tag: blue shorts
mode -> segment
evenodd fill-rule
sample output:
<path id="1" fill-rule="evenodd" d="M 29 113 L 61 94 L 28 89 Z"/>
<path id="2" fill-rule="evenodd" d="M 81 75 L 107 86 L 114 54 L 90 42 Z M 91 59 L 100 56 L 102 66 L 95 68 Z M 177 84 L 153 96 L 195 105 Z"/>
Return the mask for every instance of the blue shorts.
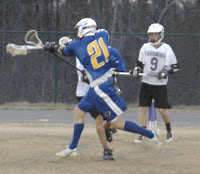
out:
<path id="1" fill-rule="evenodd" d="M 109 80 L 104 83 L 98 86 L 97 86 L 90 88 L 88 92 L 79 103 L 78 106 L 80 109 L 86 112 L 90 112 L 91 110 L 96 109 L 101 113 L 102 113 L 105 120 L 107 120 L 107 122 L 113 121 L 121 114 L 127 109 L 127 107 L 124 101 L 121 96 L 118 95 L 114 90 L 112 83 Z"/>

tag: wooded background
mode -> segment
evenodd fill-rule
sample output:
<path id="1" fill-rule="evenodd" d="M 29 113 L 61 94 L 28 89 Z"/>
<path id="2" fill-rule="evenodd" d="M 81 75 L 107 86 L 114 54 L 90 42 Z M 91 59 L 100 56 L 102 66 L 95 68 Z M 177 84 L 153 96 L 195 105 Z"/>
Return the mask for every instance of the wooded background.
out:
<path id="1" fill-rule="evenodd" d="M 75 93 L 77 81 L 77 75 L 75 70 L 69 66 L 65 64 L 49 53 L 42 51 L 32 51 L 32 53 L 25 56 L 18 56 L 14 58 L 6 53 L 5 46 L 10 42 L 17 44 L 24 44 L 24 36 L 27 31 L 31 29 L 38 29 L 39 36 L 45 44 L 46 41 L 58 41 L 60 37 L 67 35 L 75 38 L 74 27 L 79 20 L 86 17 L 92 18 L 97 22 L 98 28 L 103 28 L 109 31 L 110 35 L 110 45 L 119 50 L 126 64 L 127 71 L 132 68 L 138 56 L 139 51 L 142 45 L 148 41 L 146 33 L 148 26 L 152 23 L 159 22 L 165 27 L 165 36 L 164 41 L 171 45 L 177 57 L 181 70 L 175 74 L 170 76 L 168 86 L 169 102 L 173 105 L 200 105 L 200 5 L 200 0 L 0 0 L 0 98 L 0 104 L 11 102 L 26 101 L 33 103 L 40 102 L 53 102 L 76 103 Z M 128 77 L 118 77 L 118 84 L 123 91 L 122 95 L 126 103 L 137 103 L 140 83 L 140 79 L 135 79 Z M 66 58 L 75 65 L 74 58 Z"/>

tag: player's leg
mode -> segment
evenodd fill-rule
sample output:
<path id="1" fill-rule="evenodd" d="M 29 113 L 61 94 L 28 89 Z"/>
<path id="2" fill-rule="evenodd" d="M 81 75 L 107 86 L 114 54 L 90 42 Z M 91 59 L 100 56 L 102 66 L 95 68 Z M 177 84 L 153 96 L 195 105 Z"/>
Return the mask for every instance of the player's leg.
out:
<path id="1" fill-rule="evenodd" d="M 169 142 L 173 141 L 173 137 L 174 138 L 171 126 L 170 116 L 168 111 L 166 110 L 168 109 L 159 109 L 161 108 L 158 109 L 159 111 L 162 116 L 164 122 L 165 122 L 167 134 L 166 139 L 167 142 Z"/>
<path id="2" fill-rule="evenodd" d="M 107 137 L 107 135 L 105 131 L 104 124 L 104 119 L 100 112 L 96 109 L 94 109 L 89 112 L 92 117 L 96 120 L 96 129 L 101 143 L 104 149 L 104 153 L 103 151 L 104 156 L 104 160 L 114 160 L 113 154 L 111 149 L 109 149 L 107 141 L 108 139 L 109 141 L 110 136 L 108 135 L 109 137 Z"/>
<path id="3" fill-rule="evenodd" d="M 113 121 L 111 121 L 111 124 L 117 128 L 118 129 L 123 130 L 134 133 L 140 134 L 151 139 L 155 136 L 154 135 L 152 131 L 146 129 L 131 121 L 121 119 L 119 116 L 118 118 Z"/>
<path id="4" fill-rule="evenodd" d="M 139 122 L 140 126 L 141 126 L 146 129 L 147 121 L 146 112 L 147 114 L 148 107 L 140 106 L 139 109 Z M 137 143 L 139 143 L 143 142 L 144 138 L 143 135 L 139 135 L 137 139 L 135 139 L 136 144 Z"/>
<path id="5" fill-rule="evenodd" d="M 102 145 L 104 149 L 104 160 L 114 160 L 113 153 L 112 155 L 112 151 L 113 150 L 109 149 L 107 142 L 107 140 L 104 127 L 103 124 L 103 120 L 104 122 L 103 116 L 99 114 L 96 118 L 96 127 L 99 138 Z"/>
<path id="6" fill-rule="evenodd" d="M 89 112 L 92 118 L 93 117 L 96 121 L 96 127 L 99 138 L 104 149 L 104 150 L 108 148 L 105 148 L 108 146 L 106 141 L 105 140 L 104 133 L 102 131 L 102 126 L 101 117 L 103 118 L 101 114 L 97 109 L 93 109 L 93 110 Z M 109 130 L 109 128 L 110 124 L 106 121 L 103 119 L 104 120 L 103 124 L 105 131 L 104 131 L 106 134 L 106 138 L 108 142 L 111 142 L 112 140 L 112 134 Z M 79 103 L 84 96 L 83 97 L 79 96 L 77 96 L 77 99 Z M 100 116 L 100 120 L 99 118 Z"/>
<path id="7" fill-rule="evenodd" d="M 139 99 L 139 122 L 140 126 L 143 126 L 141 127 L 146 128 L 147 122 L 147 113 L 148 109 L 151 104 L 152 96 L 151 92 L 151 88 L 148 84 L 142 83 L 140 88 Z M 135 139 L 136 144 L 137 143 L 139 143 L 143 142 L 144 138 L 143 135 L 139 135 L 137 139 Z"/>
<path id="8" fill-rule="evenodd" d="M 85 112 L 80 109 L 78 108 L 80 107 L 76 107 L 74 110 L 74 131 L 72 140 L 69 146 L 67 146 L 67 148 L 60 152 L 56 153 L 57 156 L 61 157 L 76 156 L 78 155 L 77 146 L 82 132 L 84 127 L 84 118 Z"/>
<path id="9" fill-rule="evenodd" d="M 159 147 L 161 146 L 161 144 L 158 137 L 156 136 L 158 135 L 153 133 L 153 132 L 146 129 L 140 126 L 133 122 L 129 121 L 125 121 L 120 118 L 119 115 L 121 115 L 126 109 L 127 108 L 125 103 L 121 96 L 118 95 L 110 89 L 108 88 L 110 87 L 105 88 L 101 87 L 95 87 L 94 90 L 95 91 L 97 96 L 98 96 L 98 100 L 99 101 L 95 102 L 98 109 L 103 115 L 105 119 L 118 129 L 124 130 L 130 132 L 140 134 L 145 136 L 151 139 L 154 139 L 155 144 Z"/>
<path id="10" fill-rule="evenodd" d="M 110 150 L 107 143 L 104 127 L 103 124 L 103 117 L 99 111 L 93 106 L 92 102 L 90 102 L 90 97 L 88 93 L 83 99 L 79 97 L 78 100 L 79 102 L 80 100 L 79 106 L 84 109 L 84 110 L 89 111 L 90 115 L 95 119 L 96 123 L 96 129 L 101 143 L 104 149 L 103 155 L 104 153 L 104 159 L 107 160 L 114 160 L 112 152 L 111 148 Z"/>
<path id="11" fill-rule="evenodd" d="M 99 138 L 104 149 L 104 150 L 109 148 L 108 147 L 108 146 L 106 138 L 105 131 L 103 124 L 103 119 L 102 115 L 98 115 L 95 120 L 96 120 L 96 128 Z"/>
<path id="12" fill-rule="evenodd" d="M 119 116 L 116 120 L 115 118 L 114 121 L 111 121 L 111 124 L 115 126 L 118 130 L 119 129 L 133 133 L 136 133 L 149 138 L 150 140 L 151 138 L 153 142 L 158 150 L 159 151 L 160 151 L 162 143 L 160 141 L 159 134 L 158 136 L 157 132 L 148 130 L 140 126 L 133 122 L 126 120 L 122 120 Z"/>
<path id="13" fill-rule="evenodd" d="M 105 120 L 104 121 L 104 128 L 106 133 L 106 137 L 108 142 L 112 142 L 113 138 L 112 139 L 112 134 L 116 133 L 117 131 L 117 129 L 115 128 L 109 123 Z"/>
<path id="14" fill-rule="evenodd" d="M 139 106 L 139 123 L 142 127 L 146 128 L 147 123 L 147 119 L 146 114 L 147 116 L 148 107 L 146 106 Z"/>
<path id="15" fill-rule="evenodd" d="M 154 94 L 155 103 L 155 107 L 158 108 L 159 111 L 162 116 L 164 122 L 165 122 L 167 134 L 166 139 L 167 142 L 171 142 L 173 139 L 174 138 L 171 126 L 171 122 L 169 113 L 167 109 L 170 109 L 171 107 L 168 102 L 167 97 L 167 89 L 166 85 L 162 85 L 164 86 L 158 86 L 154 87 L 153 96 Z"/>

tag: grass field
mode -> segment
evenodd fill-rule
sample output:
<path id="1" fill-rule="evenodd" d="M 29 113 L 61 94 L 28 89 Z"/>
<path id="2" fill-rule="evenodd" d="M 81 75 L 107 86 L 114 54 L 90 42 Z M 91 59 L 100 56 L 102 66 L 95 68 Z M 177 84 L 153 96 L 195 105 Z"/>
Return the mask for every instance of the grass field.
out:
<path id="1" fill-rule="evenodd" d="M 113 135 L 114 141 L 108 145 L 113 149 L 115 161 L 103 161 L 103 150 L 98 139 L 95 127 L 94 125 L 86 124 L 79 145 L 79 155 L 75 158 L 56 158 L 55 153 L 61 150 L 70 143 L 73 129 L 73 125 L 62 124 L 12 124 L 0 124 L 0 173 L 3 174 L 81 174 L 106 174 L 110 173 L 125 174 L 191 174 L 196 174 L 200 173 L 199 165 L 200 157 L 199 153 L 200 151 L 200 127 L 174 127 L 175 138 L 173 142 L 169 143 L 165 143 L 165 129 L 160 128 L 161 132 L 160 132 L 163 143 L 163 147 L 161 153 L 156 153 L 156 151 L 148 140 L 142 144 L 135 144 L 134 140 L 138 135 L 120 131 L 116 134 Z"/>

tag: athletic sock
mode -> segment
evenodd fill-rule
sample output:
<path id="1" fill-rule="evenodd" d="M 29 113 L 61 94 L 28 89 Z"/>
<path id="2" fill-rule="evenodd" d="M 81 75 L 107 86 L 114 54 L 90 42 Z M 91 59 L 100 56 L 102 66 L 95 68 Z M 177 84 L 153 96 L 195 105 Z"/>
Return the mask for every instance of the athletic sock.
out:
<path id="1" fill-rule="evenodd" d="M 129 121 L 125 121 L 125 123 L 124 130 L 130 132 L 140 134 L 149 138 L 150 138 L 150 139 L 154 137 L 154 134 L 150 131 L 146 129 L 145 128 L 140 126 L 133 122 Z"/>
<path id="2" fill-rule="evenodd" d="M 168 123 L 166 123 L 166 128 L 167 132 L 171 132 L 171 126 L 170 122 Z"/>
<path id="3" fill-rule="evenodd" d="M 79 140 L 84 127 L 84 124 L 75 124 L 74 127 L 74 132 L 72 141 L 69 147 L 71 149 L 72 149 L 76 148 Z"/>

